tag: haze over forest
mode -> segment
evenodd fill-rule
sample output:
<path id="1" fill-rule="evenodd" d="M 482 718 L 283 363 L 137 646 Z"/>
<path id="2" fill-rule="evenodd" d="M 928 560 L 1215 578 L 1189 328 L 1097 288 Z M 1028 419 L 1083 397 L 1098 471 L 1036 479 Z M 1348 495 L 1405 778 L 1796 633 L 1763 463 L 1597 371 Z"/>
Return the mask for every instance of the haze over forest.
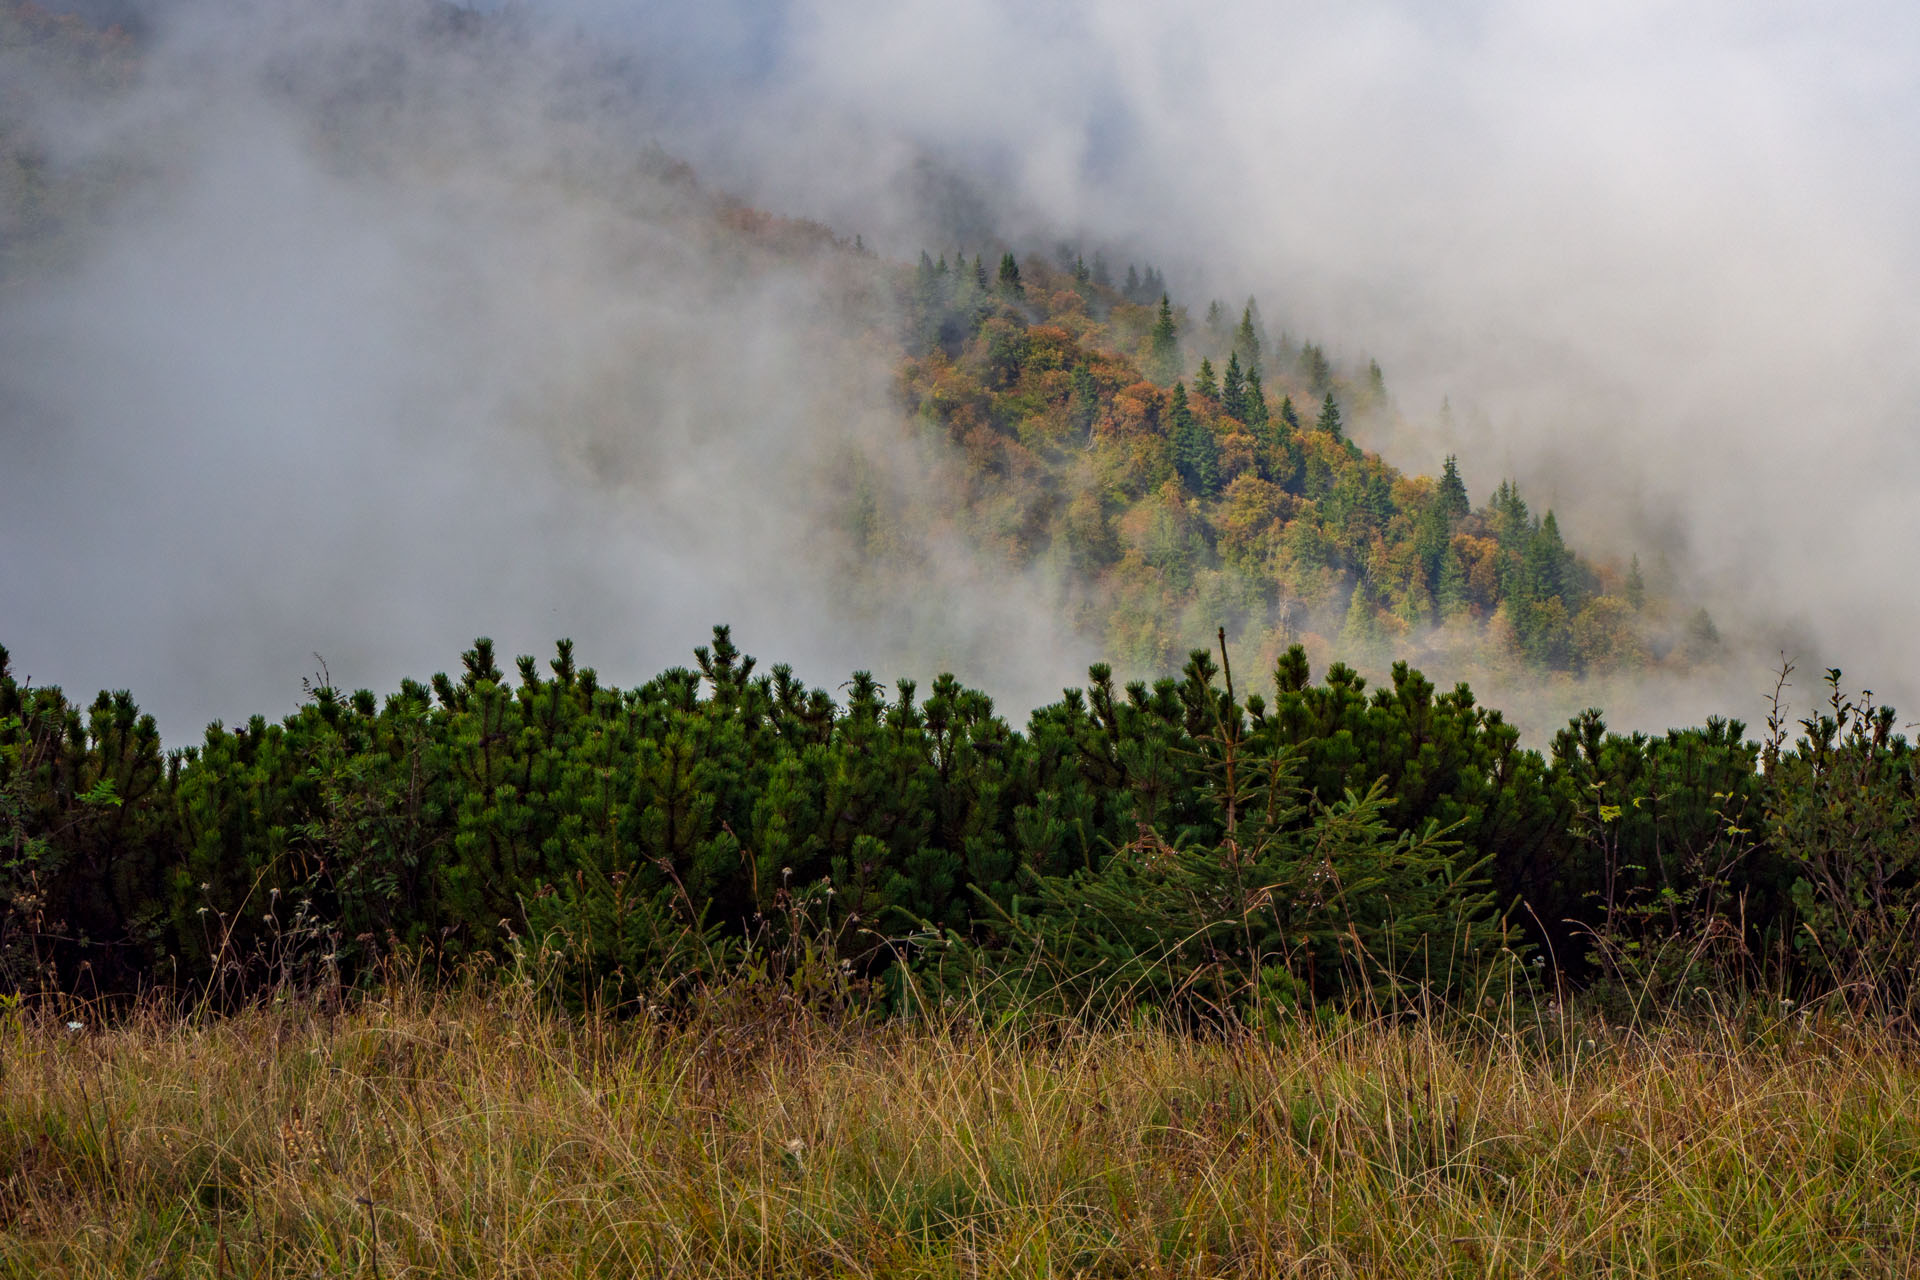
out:
<path id="1" fill-rule="evenodd" d="M 664 4 L 533 3 L 474 15 L 379 6 L 182 3 L 125 6 L 129 71 L 106 90 L 74 84 L 23 44 L 0 50 L 0 117 L 33 148 L 65 200 L 57 236 L 8 224 L 0 318 L 0 628 L 20 674 L 73 689 L 132 686 L 176 742 L 210 719 L 291 707 L 318 650 L 340 684 L 387 687 L 483 632 L 514 653 L 569 635 L 616 679 L 674 662 L 718 620 L 819 680 L 951 669 L 1007 702 L 1036 704 L 1077 679 L 1101 646 L 1061 610 L 1064 568 L 1042 559 L 1013 572 L 950 511 L 959 461 L 904 428 L 893 362 L 868 322 L 888 305 L 848 247 L 908 264 L 919 254 L 1077 253 L 1158 266 L 1192 325 L 1210 298 L 1257 299 L 1268 332 L 1319 344 L 1348 378 L 1378 362 L 1389 402 L 1355 436 L 1405 473 L 1432 474 L 1454 453 L 1477 506 L 1507 477 L 1611 573 L 1637 554 L 1661 592 L 1711 611 L 1727 650 L 1715 667 L 1562 693 L 1648 727 L 1757 711 L 1777 653 L 1846 670 L 1903 708 L 1920 704 L 1903 648 L 1920 606 L 1895 588 L 1916 537 L 1912 275 L 1919 249 L 1910 76 L 1918 19 L 1864 9 L 1811 21 L 1734 5 L 1589 16 L 1573 7 L 1479 5 L 1443 20 L 1407 7 L 1060 5 Z M 721 192 L 838 244 L 827 256 L 744 252 L 698 213 Z M 892 541 L 881 560 L 847 535 L 849 493 L 878 511 Z"/>

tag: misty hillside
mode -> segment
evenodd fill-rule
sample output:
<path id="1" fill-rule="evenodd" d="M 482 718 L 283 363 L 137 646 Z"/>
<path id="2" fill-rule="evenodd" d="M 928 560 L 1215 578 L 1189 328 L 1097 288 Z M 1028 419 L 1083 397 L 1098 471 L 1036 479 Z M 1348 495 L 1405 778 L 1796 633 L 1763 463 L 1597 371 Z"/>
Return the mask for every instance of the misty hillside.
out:
<path id="1" fill-rule="evenodd" d="M 1098 657 L 1136 675 L 1162 674 L 1222 625 L 1242 660 L 1264 668 L 1289 642 L 1380 676 L 1395 657 L 1500 697 L 1533 735 L 1589 704 L 1648 728 L 1754 696 L 1779 653 L 1844 663 L 1869 630 L 1865 603 L 1808 617 L 1833 590 L 1876 602 L 1874 564 L 1750 529 L 1757 511 L 1783 532 L 1802 510 L 1764 487 L 1746 501 L 1741 467 L 1786 465 L 1782 449 L 1729 450 L 1698 422 L 1649 445 L 1651 397 L 1606 399 L 1542 361 L 1508 413 L 1466 393 L 1442 409 L 1447 365 L 1491 358 L 1455 340 L 1412 343 L 1244 252 L 1219 253 L 1176 221 L 1157 237 L 1018 204 L 983 170 L 921 148 L 890 155 L 891 181 L 832 202 L 769 178 L 662 109 L 658 59 L 534 15 L 427 4 L 225 14 L 191 3 L 155 8 L 127 34 L 14 0 L 0 7 L 0 403 L 14 464 L 0 480 L 10 561 L 0 582 L 18 662 L 41 680 L 143 686 L 171 738 L 291 697 L 314 654 L 374 685 L 430 662 L 445 636 L 488 632 L 530 650 L 569 630 L 643 674 L 716 619 L 786 636 L 802 670 L 949 668 L 1006 699 L 1036 706 Z M 93 485 L 115 499 L 68 537 L 51 538 L 59 501 Z M 1646 457 L 1610 470 L 1578 459 L 1631 438 Z M 1827 505 L 1836 520 L 1897 517 L 1884 498 Z M 1649 378 L 1692 377 L 1678 359 L 1610 365 Z M 1681 387 L 1672 412 L 1710 418 L 1712 397 Z M 1800 412 L 1798 443 L 1840 428 Z M 1701 497 L 1671 503 L 1678 477 Z"/>
<path id="2" fill-rule="evenodd" d="M 1007 252 L 998 260 L 922 256 L 906 295 L 908 345 L 899 381 L 904 404 L 962 450 L 973 536 L 1019 565 L 1051 564 L 1080 624 L 1107 654 L 1137 671 L 1164 671 L 1223 626 L 1267 667 L 1288 644 L 1375 669 L 1390 655 L 1480 670 L 1507 664 L 1541 675 L 1634 672 L 1665 664 L 1686 668 L 1718 657 L 1719 636 L 1705 611 L 1650 597 L 1639 564 L 1594 564 L 1569 546 L 1552 511 L 1532 512 L 1517 486 L 1503 479 L 1483 506 L 1473 503 L 1456 457 L 1447 457 L 1437 479 L 1403 474 L 1356 439 L 1396 415 L 1379 364 L 1345 377 L 1315 343 L 1268 337 L 1252 298 L 1236 312 L 1213 301 L 1202 320 L 1171 304 L 1155 269 L 1130 266 L 1117 287 L 1101 255 L 1055 261 Z"/>
<path id="3" fill-rule="evenodd" d="M 1053 680 L 1006 691 L 1036 701 L 1097 655 L 1140 675 L 1163 674 L 1219 627 L 1262 668 L 1290 643 L 1373 670 L 1408 656 L 1451 678 L 1563 680 L 1688 669 L 1716 654 L 1713 623 L 1643 583 L 1636 564 L 1594 558 L 1469 451 L 1433 479 L 1404 474 L 1365 446 L 1400 420 L 1379 365 L 1346 370 L 1314 342 L 1266 332 L 1256 305 L 1170 299 L 1160 271 L 1109 263 L 1096 243 L 1075 260 L 1000 241 L 919 261 L 870 250 L 850 231 L 760 210 L 699 180 L 699 157 L 673 157 L 640 132 L 631 72 L 572 46 L 556 51 L 517 19 L 421 4 L 354 21 L 286 23 L 250 41 L 216 23 L 142 41 L 11 1 L 0 14 L 10 89 L 0 111 L 0 249 L 16 323 L 46 350 L 4 379 L 12 431 L 43 440 L 16 511 L 86 458 L 127 457 L 130 518 L 181 530 L 226 567 L 209 580 L 216 613 L 271 596 L 250 621 L 282 690 L 315 648 L 352 667 L 390 667 L 394 620 L 421 637 L 457 616 L 467 630 L 649 634 L 648 648 L 669 652 L 714 616 L 795 629 L 802 659 L 948 665 L 990 685 L 1006 678 L 1008 648 L 1060 652 Z M 335 601 L 347 547 L 410 567 L 393 585 L 353 584 L 359 627 Z M 171 591 L 144 608 L 184 651 L 204 652 L 204 638 Z M 965 184 L 928 182 L 943 224 L 981 224 Z M 244 545 L 209 516 L 236 501 L 259 508 Z M 231 664 L 259 664 L 258 650 L 186 679 L 232 697 Z M 67 578 L 50 560 L 8 594 L 29 601 Z M 129 575 L 124 590 L 140 597 L 176 570 L 156 562 Z M 717 527 L 700 493 L 753 494 Z M 399 479 L 425 467 L 442 493 L 423 505 Z M 162 719 L 183 733 L 221 707 L 195 695 L 190 720 Z M 782 568 L 761 553 L 777 544 L 805 562 Z"/>
<path id="4" fill-rule="evenodd" d="M 1901 285 L 1920 264 L 1920 10 L 1365 4 L 923 0 L 0 0 L 0 1274 L 409 1275 L 1920 1274 L 1920 753 L 1894 707 L 1920 700 L 1907 569 L 1920 543 L 1920 292 Z"/>

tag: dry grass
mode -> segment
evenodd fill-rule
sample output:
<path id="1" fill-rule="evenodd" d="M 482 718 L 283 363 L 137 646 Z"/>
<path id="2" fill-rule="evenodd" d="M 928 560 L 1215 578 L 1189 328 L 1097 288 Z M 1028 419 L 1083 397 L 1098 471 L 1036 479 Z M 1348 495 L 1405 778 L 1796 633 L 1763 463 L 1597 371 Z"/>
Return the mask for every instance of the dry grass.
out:
<path id="1" fill-rule="evenodd" d="M 682 1023 L 559 1016 L 505 989 L 486 995 L 399 994 L 328 1015 L 303 1006 L 187 1025 L 153 1014 L 114 1028 L 69 1029 L 60 1015 L 0 1014 L 0 1274 L 16 1276 L 1243 1275 L 1920 1275 L 1920 1056 L 1909 1046 L 1800 1016 L 1737 1037 L 1720 1024 L 1588 1039 L 1565 1028 L 1380 1025 L 1223 1044 L 1152 1029 L 1090 1031 L 1063 1023 L 832 1026 L 743 1004 Z"/>

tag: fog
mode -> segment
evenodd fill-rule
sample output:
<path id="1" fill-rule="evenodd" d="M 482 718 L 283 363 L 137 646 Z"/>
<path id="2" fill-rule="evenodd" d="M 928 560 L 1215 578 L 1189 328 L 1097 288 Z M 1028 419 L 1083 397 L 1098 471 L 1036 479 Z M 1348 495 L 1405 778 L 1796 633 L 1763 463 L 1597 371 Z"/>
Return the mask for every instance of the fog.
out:
<path id="1" fill-rule="evenodd" d="M 480 51 L 397 30 L 391 6 L 175 4 L 144 9 L 151 47 L 137 88 L 104 104 L 33 93 L 30 121 L 59 163 L 138 176 L 45 266 L 0 294 L 0 634 L 35 681 L 133 687 L 177 742 L 210 717 L 287 710 L 319 651 L 339 683 L 377 687 L 450 665 L 473 634 L 531 653 L 568 634 L 609 678 L 641 679 L 729 620 L 746 648 L 831 683 L 854 667 L 925 676 L 948 665 L 1015 706 L 1045 698 L 1091 657 L 1051 619 L 1048 583 L 1010 580 L 941 529 L 913 530 L 881 571 L 847 528 L 849 493 L 886 506 L 939 492 L 938 456 L 914 444 L 887 400 L 887 368 L 849 334 L 860 263 L 843 253 L 746 265 L 692 230 L 684 186 L 648 159 L 650 139 L 694 165 L 702 183 L 906 256 L 929 247 L 1077 244 L 1158 263 L 1190 307 L 1257 294 L 1268 325 L 1384 368 L 1401 420 L 1361 442 L 1417 472 L 1456 452 L 1477 501 L 1510 474 L 1581 550 L 1669 566 L 1678 593 L 1709 605 L 1734 649 L 1723 681 L 1606 693 L 1617 719 L 1654 727 L 1725 709 L 1753 718 L 1780 648 L 1920 707 L 1906 645 L 1920 606 L 1901 586 L 1919 535 L 1915 265 L 1920 265 L 1915 14 L 1885 6 L 1808 15 L 1781 5 L 1343 5 L 801 1 L 783 4 L 543 0 L 494 13 L 514 39 Z"/>
<path id="2" fill-rule="evenodd" d="M 875 193 L 901 193 L 900 154 L 931 152 L 976 174 L 1006 223 L 1041 245 L 1073 233 L 1155 257 L 1191 306 L 1257 294 L 1270 329 L 1312 337 L 1359 366 L 1377 357 L 1405 422 L 1362 441 L 1409 470 L 1429 472 L 1455 451 L 1477 501 L 1510 474 L 1582 550 L 1670 565 L 1679 593 L 1708 605 L 1734 648 L 1721 680 L 1606 692 L 1627 720 L 1654 727 L 1724 709 L 1753 717 L 1783 647 L 1807 669 L 1834 664 L 1907 709 L 1920 706 L 1907 640 L 1920 625 L 1920 600 L 1903 585 L 1920 543 L 1916 266 L 1920 268 L 1920 13 L 1894 6 L 1407 4 L 898 3 L 817 0 L 786 5 L 756 26 L 735 5 L 702 31 L 733 106 L 720 114 L 683 103 L 680 134 L 756 196 L 835 220 L 874 215 Z M 701 22 L 702 5 L 650 6 L 649 40 Z"/>
<path id="3" fill-rule="evenodd" d="M 609 680 L 636 681 L 679 663 L 723 621 L 747 650 L 830 686 L 867 667 L 886 680 L 949 668 L 1018 703 L 1045 700 L 1083 669 L 1086 656 L 1053 624 L 1045 593 L 990 568 L 941 527 L 905 527 L 893 514 L 939 508 L 942 458 L 915 442 L 886 396 L 891 365 L 867 334 L 891 324 L 872 260 L 830 245 L 758 256 L 715 230 L 711 197 L 632 129 L 641 116 L 593 50 L 522 26 L 475 40 L 371 6 L 177 10 L 161 23 L 133 90 L 90 100 L 45 90 L 30 124 L 59 165 L 101 172 L 111 195 L 0 303 L 0 631 L 18 674 L 86 698 L 98 686 L 131 687 L 171 742 L 192 741 L 208 719 L 290 711 L 307 676 L 380 689 L 451 666 L 474 635 L 493 635 L 502 651 L 547 654 L 562 635 Z"/>

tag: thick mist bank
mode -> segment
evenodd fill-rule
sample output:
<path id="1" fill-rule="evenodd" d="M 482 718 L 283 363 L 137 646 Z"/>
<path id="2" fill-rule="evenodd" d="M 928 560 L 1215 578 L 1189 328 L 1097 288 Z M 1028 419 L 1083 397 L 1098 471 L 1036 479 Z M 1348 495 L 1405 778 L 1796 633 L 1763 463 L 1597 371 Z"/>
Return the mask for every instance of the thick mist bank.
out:
<path id="1" fill-rule="evenodd" d="M 754 198 L 832 219 L 859 217 L 869 237 L 910 249 L 950 188 L 926 182 L 926 159 L 970 177 L 949 237 L 985 222 L 1044 247 L 1066 238 L 1157 261 L 1190 307 L 1257 293 L 1270 329 L 1313 337 L 1351 365 L 1378 358 L 1403 417 L 1391 437 L 1364 440 L 1409 471 L 1458 452 L 1479 499 L 1509 474 L 1583 546 L 1670 567 L 1677 589 L 1708 605 L 1737 654 L 1727 682 L 1669 711 L 1671 689 L 1630 696 L 1656 726 L 1690 718 L 1700 706 L 1749 709 L 1784 647 L 1805 666 L 1841 665 L 1904 705 L 1920 705 L 1905 639 L 1920 623 L 1920 602 L 1895 587 L 1920 538 L 1914 416 L 1920 373 L 1911 353 L 1920 302 L 1903 284 L 1920 262 L 1920 168 L 1915 161 L 1920 18 L 1887 4 L 1808 13 L 1730 4 L 1613 8 L 1476 3 L 1440 14 L 1416 5 L 1066 3 L 1035 10 L 995 3 L 659 5 L 637 18 L 591 0 L 557 5 L 598 29 L 704 57 L 681 68 L 675 133 Z"/>
<path id="2" fill-rule="evenodd" d="M 193 741 L 206 719 L 291 709 L 320 654 L 336 683 L 380 687 L 445 655 L 448 636 L 495 635 L 504 652 L 542 651 L 569 634 L 623 675 L 678 661 L 716 618 L 778 641 L 815 678 L 951 667 L 1013 700 L 1042 701 L 1085 668 L 1051 623 L 1045 595 L 990 569 L 933 520 L 879 554 L 862 542 L 862 519 L 876 509 L 940 510 L 941 461 L 906 434 L 887 399 L 889 294 L 874 263 L 816 227 L 740 217 L 640 134 L 624 81 L 592 49 L 507 23 L 474 36 L 443 11 L 176 6 L 155 22 L 132 84 L 71 93 L 52 76 L 10 105 L 56 177 L 80 174 L 109 190 L 75 208 L 50 251 L 13 273 L 0 300 L 0 627 L 20 673 L 41 683 L 142 688 L 170 741 Z M 1062 659 L 1033 689 L 999 682 L 1007 651 Z"/>
<path id="3" fill-rule="evenodd" d="M 1361 439 L 1412 472 L 1458 452 L 1477 501 L 1508 474 L 1584 548 L 1641 559 L 1711 609 L 1731 650 L 1724 681 L 1543 685 L 1528 673 L 1422 663 L 1544 732 L 1591 704 L 1620 724 L 1659 727 L 1726 711 L 1756 719 L 1779 653 L 1845 668 L 1898 704 L 1916 705 L 1899 642 L 1918 607 L 1886 590 L 1917 534 L 1904 490 L 1920 471 L 1902 421 L 1920 381 L 1904 355 L 1912 305 L 1891 284 L 1914 259 L 1903 65 L 1913 24 L 1829 15 L 1817 27 L 1729 10 L 1584 16 L 1487 4 L 1442 22 L 1401 8 L 1230 7 L 1204 16 L 1137 6 L 887 8 L 838 3 L 625 7 L 555 0 L 480 16 L 444 7 L 134 4 L 140 65 L 121 93 L 77 94 L 5 51 L 6 108 L 69 184 L 95 190 L 51 254 L 0 294 L 0 635 L 36 680 L 143 688 L 173 740 L 192 740 L 204 718 L 292 704 L 318 650 L 339 683 L 383 686 L 474 633 L 535 653 L 565 633 L 632 674 L 678 658 L 714 619 L 777 643 L 818 678 L 954 669 L 1004 698 L 1033 705 L 1078 678 L 1090 656 L 1058 621 L 1059 583 L 1014 579 L 951 531 L 873 515 L 939 511 L 950 491 L 888 402 L 884 292 L 844 248 L 746 255 L 709 221 L 714 190 L 819 219 L 892 255 L 1001 239 L 1046 253 L 1062 240 L 1158 263 L 1190 309 L 1257 291 L 1270 330 L 1314 339 L 1351 369 L 1379 358 L 1395 405 Z M 999 682 L 1037 653 L 1058 667 L 1031 690 Z M 654 143 L 696 161 L 704 185 L 690 187 Z"/>

